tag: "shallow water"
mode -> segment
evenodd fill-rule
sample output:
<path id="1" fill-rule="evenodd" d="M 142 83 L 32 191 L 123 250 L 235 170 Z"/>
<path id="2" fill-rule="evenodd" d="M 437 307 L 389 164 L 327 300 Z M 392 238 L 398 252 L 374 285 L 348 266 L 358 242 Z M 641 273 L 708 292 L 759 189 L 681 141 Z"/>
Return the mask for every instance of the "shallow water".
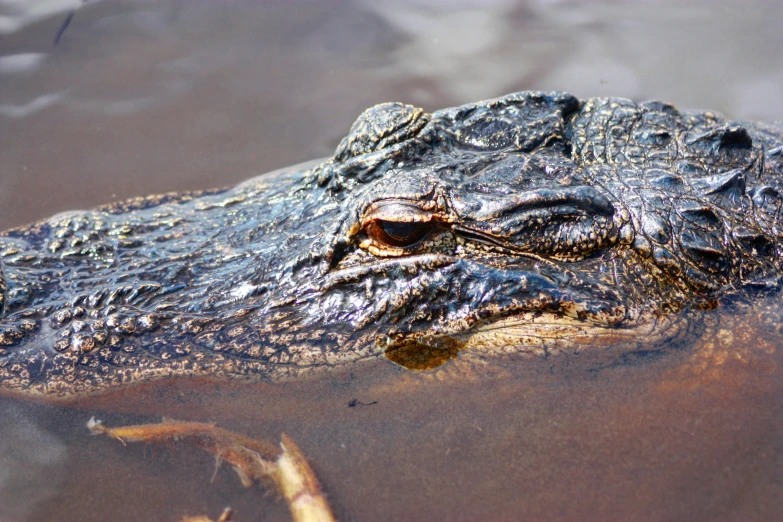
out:
<path id="1" fill-rule="evenodd" d="M 777 520 L 783 494 L 783 378 L 778 314 L 758 310 L 777 305 L 775 297 L 724 318 L 718 311 L 707 312 L 700 338 L 685 346 L 666 349 L 659 357 L 589 372 L 565 357 L 495 360 L 487 366 L 472 366 L 468 352 L 437 370 L 413 374 L 386 361 L 366 362 L 306 380 L 281 384 L 219 384 L 200 381 L 159 382 L 58 408 L 3 400 L 0 406 L 9 422 L 0 427 L 3 459 L 16 459 L 13 473 L 5 473 L 2 497 L 6 509 L 28 510 L 22 520 L 177 520 L 185 514 L 218 514 L 225 504 L 234 507 L 237 520 L 288 520 L 286 508 L 256 488 L 244 489 L 227 464 L 216 471 L 214 458 L 185 444 L 156 447 L 137 444 L 124 447 L 111 439 L 90 437 L 84 423 L 94 415 L 113 427 L 122 423 L 158 422 L 162 416 L 210 422 L 275 444 L 283 432 L 295 439 L 315 467 L 340 520 L 502 520 Z"/>
<path id="2" fill-rule="evenodd" d="M 151 193 L 229 185 L 272 169 L 328 155 L 362 109 L 376 102 L 399 100 L 435 109 L 525 89 L 561 89 L 583 97 L 602 95 L 664 99 L 686 108 L 710 108 L 740 119 L 783 120 L 783 34 L 779 29 L 783 6 L 778 2 L 675 2 L 461 1 L 457 2 L 283 1 L 222 1 L 0 2 L 0 231 L 63 211 Z M 275 443 L 283 431 L 294 438 L 314 465 L 341 520 L 449 519 L 606 520 L 775 520 L 783 504 L 783 415 L 780 334 L 751 314 L 725 319 L 728 334 L 668 351 L 661 359 L 589 373 L 561 363 L 506 359 L 487 368 L 458 371 L 460 360 L 432 375 L 413 375 L 383 360 L 289 385 L 222 385 L 188 382 L 162 384 L 62 408 L 0 398 L 0 520 L 176 520 L 185 513 L 217 515 L 226 504 L 236 509 L 236 520 L 287 520 L 287 508 L 253 489 L 246 491 L 225 464 L 211 482 L 215 460 L 193 448 L 128 446 L 89 436 L 84 424 L 93 414 L 109 424 L 158 421 L 161 416 L 206 421 Z M 348 407 L 353 399 L 374 405 Z"/>

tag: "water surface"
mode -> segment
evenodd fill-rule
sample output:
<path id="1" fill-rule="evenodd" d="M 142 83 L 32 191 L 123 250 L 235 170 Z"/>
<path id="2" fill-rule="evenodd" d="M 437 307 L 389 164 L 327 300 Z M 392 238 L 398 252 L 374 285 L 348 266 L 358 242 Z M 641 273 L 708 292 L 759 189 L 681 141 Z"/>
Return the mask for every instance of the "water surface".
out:
<path id="1" fill-rule="evenodd" d="M 738 119 L 783 120 L 782 3 L 736 2 L 403 1 L 106 1 L 5 2 L 0 9 L 0 231 L 60 212 L 151 193 L 230 185 L 266 171 L 330 154 L 355 117 L 368 105 L 394 99 L 432 110 L 525 89 L 568 90 L 581 97 L 615 95 L 637 99 L 662 98 L 684 108 L 711 108 Z M 568 361 L 501 360 L 481 369 L 463 364 L 465 356 L 433 374 L 412 374 L 383 360 L 285 385 L 231 385 L 189 381 L 161 383 L 66 407 L 0 399 L 0 520 L 177 520 L 186 513 L 217 515 L 226 504 L 236 509 L 236 520 L 287 520 L 286 508 L 255 489 L 245 490 L 225 464 L 214 477 L 215 460 L 193 448 L 128 446 L 89 436 L 84 424 L 93 415 L 111 424 L 159 421 L 162 416 L 209 422 L 275 443 L 283 431 L 294 438 L 314 465 L 341 520 L 500 520 L 775 520 L 783 505 L 783 403 L 776 297 L 740 312 L 725 306 L 710 314 L 703 336 L 664 351 L 663 357 L 591 372 L 570 368 Z"/>

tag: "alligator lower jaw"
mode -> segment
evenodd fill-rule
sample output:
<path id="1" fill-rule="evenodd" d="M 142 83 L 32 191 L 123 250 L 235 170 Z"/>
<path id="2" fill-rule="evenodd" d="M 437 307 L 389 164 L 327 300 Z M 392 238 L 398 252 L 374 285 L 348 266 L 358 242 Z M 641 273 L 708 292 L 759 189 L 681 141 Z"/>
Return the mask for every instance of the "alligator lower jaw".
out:
<path id="1" fill-rule="evenodd" d="M 431 369 L 443 365 L 462 351 L 468 350 L 476 355 L 489 357 L 498 356 L 577 356 L 588 358 L 594 355 L 597 363 L 602 359 L 618 357 L 630 351 L 649 349 L 674 336 L 676 332 L 674 317 L 643 314 L 631 323 L 620 326 L 601 326 L 556 313 L 524 312 L 500 318 L 484 321 L 464 331 L 446 335 L 428 336 L 400 341 L 386 349 L 385 356 L 392 361 L 408 369 L 419 370 Z"/>

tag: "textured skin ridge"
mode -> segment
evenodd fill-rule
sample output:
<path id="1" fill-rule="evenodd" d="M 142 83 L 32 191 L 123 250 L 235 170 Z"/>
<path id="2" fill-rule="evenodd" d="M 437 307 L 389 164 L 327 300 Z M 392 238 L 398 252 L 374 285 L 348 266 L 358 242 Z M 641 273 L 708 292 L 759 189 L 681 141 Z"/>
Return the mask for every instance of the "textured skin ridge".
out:
<path id="1" fill-rule="evenodd" d="M 715 113 L 682 113 L 669 104 L 606 97 L 581 101 L 567 93 L 524 92 L 431 113 L 400 103 L 383 104 L 364 111 L 330 160 L 261 176 L 230 189 L 139 198 L 90 211 L 70 212 L 0 234 L 0 387 L 8 392 L 59 397 L 98 392 L 131 383 L 175 375 L 209 375 L 229 378 L 278 379 L 404 350 L 457 351 L 480 337 L 482 351 L 543 355 L 587 353 L 612 330 L 623 340 L 616 352 L 651 349 L 651 343 L 693 329 L 697 314 L 725 298 L 778 288 L 781 275 L 783 131 L 779 125 L 728 121 Z"/>

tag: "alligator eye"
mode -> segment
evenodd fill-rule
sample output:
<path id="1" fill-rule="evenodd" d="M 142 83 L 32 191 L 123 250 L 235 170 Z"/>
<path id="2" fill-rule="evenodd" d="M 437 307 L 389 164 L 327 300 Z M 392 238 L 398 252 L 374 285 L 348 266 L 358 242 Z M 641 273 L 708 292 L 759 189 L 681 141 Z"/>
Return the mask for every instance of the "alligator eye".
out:
<path id="1" fill-rule="evenodd" d="M 425 238 L 433 228 L 433 224 L 431 221 L 421 222 L 404 222 L 390 221 L 377 219 L 370 224 L 368 232 L 375 240 L 391 246 L 402 247 L 407 247 L 411 246 Z"/>

